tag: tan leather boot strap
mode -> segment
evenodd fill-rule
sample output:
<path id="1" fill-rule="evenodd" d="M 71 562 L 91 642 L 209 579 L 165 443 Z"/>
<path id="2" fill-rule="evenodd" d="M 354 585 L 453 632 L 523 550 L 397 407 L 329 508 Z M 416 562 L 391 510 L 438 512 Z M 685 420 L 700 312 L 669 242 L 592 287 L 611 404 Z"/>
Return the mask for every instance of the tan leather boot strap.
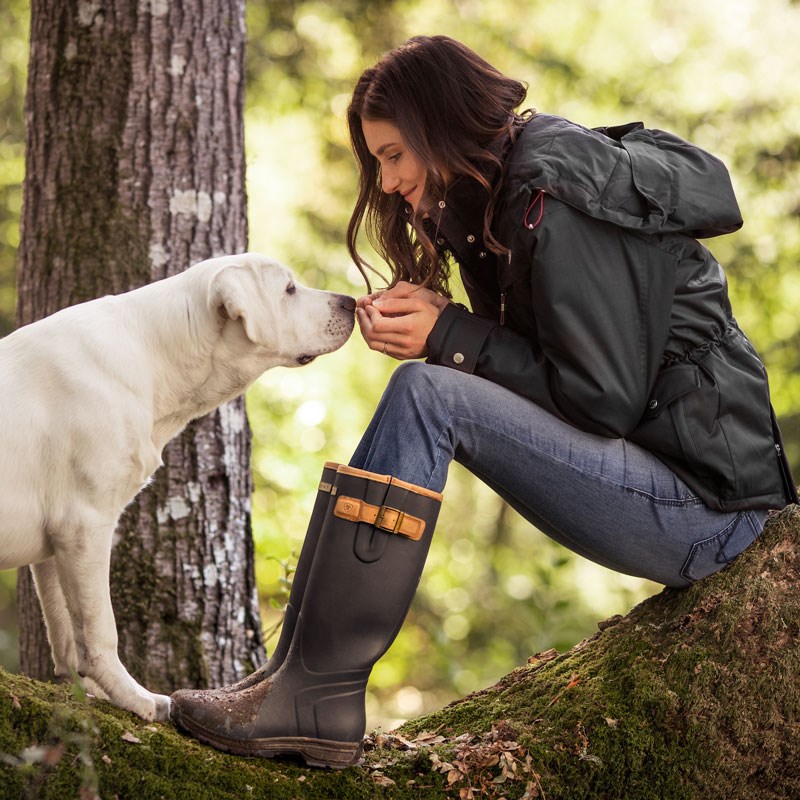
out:
<path id="1" fill-rule="evenodd" d="M 371 524 L 380 529 L 407 537 L 416 541 L 422 537 L 425 529 L 425 521 L 388 506 L 375 506 L 355 498 L 340 495 L 335 504 L 334 513 L 337 517 L 354 522 L 363 522 Z"/>

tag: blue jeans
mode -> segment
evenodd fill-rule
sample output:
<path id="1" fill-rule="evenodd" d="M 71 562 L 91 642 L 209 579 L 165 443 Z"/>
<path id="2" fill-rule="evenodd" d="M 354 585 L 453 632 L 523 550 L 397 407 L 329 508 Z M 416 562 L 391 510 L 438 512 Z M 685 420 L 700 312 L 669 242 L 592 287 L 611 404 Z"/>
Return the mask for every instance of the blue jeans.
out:
<path id="1" fill-rule="evenodd" d="M 672 471 L 649 452 L 624 439 L 609 439 L 580 431 L 510 391 L 474 375 L 420 362 L 407 362 L 397 368 L 350 463 L 358 468 L 395 477 L 437 491 L 443 491 L 450 462 L 455 459 L 499 494 L 526 519 L 551 538 L 584 557 L 611 569 L 681 588 L 724 567 L 760 535 L 767 511 L 719 512 L 710 509 Z"/>

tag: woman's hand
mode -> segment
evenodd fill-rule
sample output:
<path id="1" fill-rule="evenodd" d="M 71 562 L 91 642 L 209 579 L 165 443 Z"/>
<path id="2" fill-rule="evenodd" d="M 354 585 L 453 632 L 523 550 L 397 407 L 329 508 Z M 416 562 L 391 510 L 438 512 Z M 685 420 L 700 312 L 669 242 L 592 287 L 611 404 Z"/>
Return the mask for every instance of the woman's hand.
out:
<path id="1" fill-rule="evenodd" d="M 357 302 L 356 313 L 362 335 L 371 349 L 382 352 L 400 360 L 420 358 L 427 354 L 427 339 L 441 312 L 450 303 L 448 299 L 432 291 L 407 282 L 401 281 L 390 289 L 362 297 Z"/>

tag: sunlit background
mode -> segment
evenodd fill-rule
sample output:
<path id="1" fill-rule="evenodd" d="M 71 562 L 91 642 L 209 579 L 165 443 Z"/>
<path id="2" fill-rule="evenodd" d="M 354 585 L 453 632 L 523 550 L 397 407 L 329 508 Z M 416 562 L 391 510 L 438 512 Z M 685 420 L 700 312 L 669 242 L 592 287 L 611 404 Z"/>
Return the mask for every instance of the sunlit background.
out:
<path id="1" fill-rule="evenodd" d="M 308 285 L 360 294 L 365 289 L 344 248 L 344 232 L 355 197 L 356 177 L 343 119 L 354 80 L 387 49 L 418 33 L 445 33 L 464 41 L 505 72 L 529 84 L 527 105 L 595 127 L 637 120 L 681 134 L 719 155 L 731 169 L 746 223 L 743 231 L 710 243 L 728 272 L 736 315 L 769 366 L 775 407 L 781 417 L 795 471 L 800 472 L 800 222 L 800 5 L 786 0 L 550 0 L 521 3 L 503 0 L 334 2 L 249 2 L 249 50 L 246 127 L 251 248 L 284 259 Z M 595 631 L 597 620 L 625 611 L 660 587 L 594 566 L 547 540 L 462 469 L 453 466 L 432 551 L 411 614 L 396 643 L 375 668 L 369 694 L 370 725 L 389 726 L 493 682 L 540 650 L 567 648 Z M 369 351 L 356 334 L 344 349 L 301 370 L 273 370 L 248 393 L 248 408 L 254 433 L 254 530 L 264 627 L 276 629 L 324 461 L 348 459 L 396 363 Z M 27 5 L 19 0 L 4 0 L 4 29 L 0 60 L 0 325 L 5 333 L 13 328 L 13 268 L 23 175 L 22 112 L 27 44 Z M 0 573 L 0 665 L 16 669 L 13 572 Z"/>

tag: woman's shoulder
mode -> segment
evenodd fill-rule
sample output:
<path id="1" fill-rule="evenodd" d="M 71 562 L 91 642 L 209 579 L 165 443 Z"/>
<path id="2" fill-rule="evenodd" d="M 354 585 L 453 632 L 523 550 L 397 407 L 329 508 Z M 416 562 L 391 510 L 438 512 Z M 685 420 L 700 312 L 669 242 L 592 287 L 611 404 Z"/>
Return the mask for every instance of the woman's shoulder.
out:
<path id="1" fill-rule="evenodd" d="M 510 153 L 506 168 L 506 189 L 509 197 L 533 189 L 544 192 L 593 217 L 645 233 L 683 233 L 699 238 L 729 233 L 741 226 L 741 218 L 727 170 L 720 160 L 696 146 L 671 133 L 647 128 L 640 122 L 601 128 L 588 128 L 561 117 L 536 113 L 522 129 Z"/>
<path id="2" fill-rule="evenodd" d="M 585 180 L 612 169 L 618 158 L 620 144 L 605 133 L 608 129 L 598 129 L 588 128 L 563 117 L 537 112 L 522 128 L 508 156 L 507 173 L 511 180 L 536 180 L 555 182 Z M 543 184 L 538 188 L 548 189 Z"/>

